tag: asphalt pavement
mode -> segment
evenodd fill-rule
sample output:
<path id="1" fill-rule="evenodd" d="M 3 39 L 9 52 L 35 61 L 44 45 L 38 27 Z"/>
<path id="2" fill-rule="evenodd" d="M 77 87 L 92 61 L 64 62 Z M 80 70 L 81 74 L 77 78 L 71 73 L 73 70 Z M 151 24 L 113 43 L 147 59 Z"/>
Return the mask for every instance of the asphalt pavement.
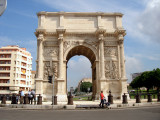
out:
<path id="1" fill-rule="evenodd" d="M 28 110 L 22 109 L 4 108 L 0 107 L 0 120 L 160 120 L 160 106 L 151 106 L 149 107 L 142 107 L 134 108 L 116 109 L 100 109 L 78 110 Z"/>

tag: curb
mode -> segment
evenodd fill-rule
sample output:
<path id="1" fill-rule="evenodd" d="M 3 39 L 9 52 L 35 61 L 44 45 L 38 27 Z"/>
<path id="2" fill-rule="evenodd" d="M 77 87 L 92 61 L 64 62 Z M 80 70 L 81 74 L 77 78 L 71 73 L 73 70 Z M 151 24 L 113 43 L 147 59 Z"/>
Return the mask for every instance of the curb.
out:
<path id="1" fill-rule="evenodd" d="M 96 104 L 92 105 L 37 105 L 21 104 L 0 104 L 0 107 L 11 108 L 25 109 L 34 110 L 41 110 L 39 109 L 43 110 L 48 109 L 59 110 L 64 109 L 68 110 L 83 109 L 102 109 L 98 106 L 100 105 L 94 105 Z M 120 104 L 112 104 L 109 106 L 104 108 L 112 109 L 127 108 L 143 107 L 158 106 L 160 105 L 160 102 L 151 102 L 149 103 L 136 103 Z"/>

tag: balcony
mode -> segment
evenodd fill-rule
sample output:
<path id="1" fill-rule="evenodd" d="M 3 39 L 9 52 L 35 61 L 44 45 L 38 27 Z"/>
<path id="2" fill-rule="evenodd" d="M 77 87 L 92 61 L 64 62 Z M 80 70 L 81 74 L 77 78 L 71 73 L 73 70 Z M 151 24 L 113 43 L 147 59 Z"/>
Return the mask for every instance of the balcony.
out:
<path id="1" fill-rule="evenodd" d="M 8 76 L 0 76 L 0 79 L 10 79 L 10 77 Z"/>
<path id="2" fill-rule="evenodd" d="M 10 73 L 5 73 L 7 72 L 4 73 L 0 73 L 0 79 L 8 79 L 6 78 L 10 79 Z"/>
<path id="3" fill-rule="evenodd" d="M 11 60 L 0 60 L 0 64 L 11 64 Z"/>
<path id="4" fill-rule="evenodd" d="M 0 54 L 0 57 L 1 59 L 6 58 L 11 58 L 11 54 Z"/>
<path id="5" fill-rule="evenodd" d="M 11 66 L 11 64 L 0 64 L 0 66 L 5 66 L 3 67 L 7 66 Z"/>
<path id="6" fill-rule="evenodd" d="M 10 73 L 10 70 L 0 70 L 0 73 Z"/>
<path id="7" fill-rule="evenodd" d="M 0 86 L 5 86 L 5 87 L 10 85 L 10 83 L 0 83 Z"/>

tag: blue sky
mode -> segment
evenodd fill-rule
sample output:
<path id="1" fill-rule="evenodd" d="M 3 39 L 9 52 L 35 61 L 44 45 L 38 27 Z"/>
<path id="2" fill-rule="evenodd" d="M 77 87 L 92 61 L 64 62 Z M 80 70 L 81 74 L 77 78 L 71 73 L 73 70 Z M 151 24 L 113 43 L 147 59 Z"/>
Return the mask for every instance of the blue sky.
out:
<path id="1" fill-rule="evenodd" d="M 127 30 L 127 34 L 125 37 L 125 43 L 124 41 L 125 48 L 126 70 L 127 76 L 130 83 L 130 74 L 136 72 L 140 72 L 160 67 L 160 21 L 159 23 L 160 15 L 160 0 L 8 0 L 7 8 L 3 15 L 0 18 L 0 47 L 8 45 L 18 45 L 21 47 L 26 47 L 28 51 L 32 53 L 33 59 L 33 70 L 35 70 L 36 62 L 35 64 L 36 56 L 36 52 L 37 42 L 36 38 L 34 34 L 36 27 L 37 29 L 38 21 L 36 14 L 37 12 L 42 11 L 49 11 L 84 12 L 95 12 L 99 11 L 106 12 L 120 12 L 124 14 L 123 19 L 123 27 Z M 84 77 L 91 77 L 91 66 L 88 59 L 80 56 L 81 57 L 74 57 L 69 61 L 68 66 L 68 86 L 75 86 L 80 79 Z"/>

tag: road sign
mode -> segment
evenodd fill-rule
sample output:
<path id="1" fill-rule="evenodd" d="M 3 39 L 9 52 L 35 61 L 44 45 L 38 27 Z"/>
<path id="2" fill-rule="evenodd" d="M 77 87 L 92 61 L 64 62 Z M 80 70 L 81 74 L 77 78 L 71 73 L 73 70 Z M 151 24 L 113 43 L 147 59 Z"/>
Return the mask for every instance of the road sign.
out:
<path id="1" fill-rule="evenodd" d="M 5 10 L 7 6 L 7 0 L 0 0 L 0 17 L 2 15 Z"/>

